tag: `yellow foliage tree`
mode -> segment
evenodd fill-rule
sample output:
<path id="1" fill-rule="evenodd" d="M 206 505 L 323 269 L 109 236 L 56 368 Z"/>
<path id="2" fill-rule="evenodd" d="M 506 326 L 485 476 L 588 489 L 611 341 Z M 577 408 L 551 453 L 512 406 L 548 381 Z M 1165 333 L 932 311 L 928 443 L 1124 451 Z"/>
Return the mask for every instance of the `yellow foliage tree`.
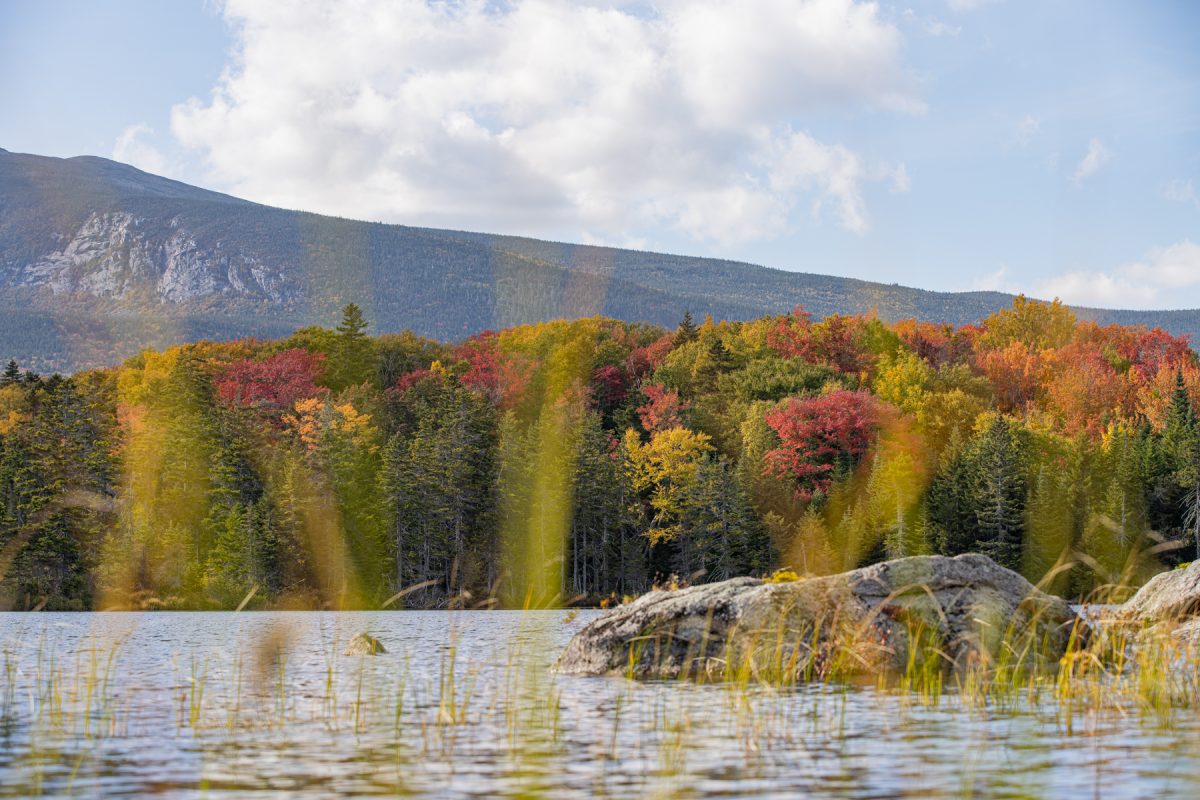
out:
<path id="1" fill-rule="evenodd" d="M 697 433 L 681 427 L 655 432 L 648 443 L 643 444 L 633 428 L 626 431 L 624 442 L 633 484 L 638 491 L 650 492 L 650 505 L 654 512 L 647 535 L 653 543 L 671 540 L 679 534 L 678 520 L 681 509 L 681 497 L 686 489 L 695 479 L 700 461 L 712 451 L 711 438 L 703 433 Z"/>

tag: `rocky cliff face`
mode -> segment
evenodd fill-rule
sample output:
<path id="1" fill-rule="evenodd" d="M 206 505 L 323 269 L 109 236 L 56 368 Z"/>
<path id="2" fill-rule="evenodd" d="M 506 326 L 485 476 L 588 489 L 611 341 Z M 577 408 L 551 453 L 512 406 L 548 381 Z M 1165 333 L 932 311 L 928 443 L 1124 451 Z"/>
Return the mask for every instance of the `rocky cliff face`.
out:
<path id="1" fill-rule="evenodd" d="M 74 232 L 55 235 L 60 247 L 18 270 L 11 285 L 49 288 L 55 295 L 80 294 L 116 299 L 147 290 L 165 303 L 184 303 L 216 295 L 240 295 L 277 304 L 298 296 L 300 289 L 279 270 L 251 255 L 226 251 L 220 242 L 205 246 L 175 219 L 166 231 L 128 212 L 93 214 Z"/>

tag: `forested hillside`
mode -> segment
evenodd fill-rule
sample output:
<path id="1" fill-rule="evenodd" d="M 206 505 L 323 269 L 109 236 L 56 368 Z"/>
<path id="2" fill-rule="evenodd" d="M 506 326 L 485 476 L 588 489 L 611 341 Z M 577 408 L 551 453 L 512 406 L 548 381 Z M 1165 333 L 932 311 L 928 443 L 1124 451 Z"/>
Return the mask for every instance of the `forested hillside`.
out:
<path id="1" fill-rule="evenodd" d="M 1079 323 L 1066 308 L 1018 299 L 1013 307 L 967 327 L 837 316 L 816 322 L 803 310 L 743 322 L 683 321 L 670 330 L 598 317 L 514 327 L 446 345 L 408 333 L 367 336 L 370 321 L 351 304 L 336 329 L 306 328 L 275 341 L 202 342 L 142 353 L 116 368 L 43 378 L 11 363 L 0 379 L 0 593 L 9 608 L 377 607 L 554 603 L 634 594 L 659 581 L 709 581 L 742 574 L 830 573 L 893 555 L 981 551 L 1071 597 L 1142 581 L 1165 565 L 1192 558 L 1200 524 L 1200 363 L 1185 341 L 1160 330 Z"/>
<path id="2" fill-rule="evenodd" d="M 603 315 L 631 322 L 673 325 L 685 309 L 722 319 L 747 320 L 804 305 L 818 320 L 832 314 L 863 314 L 875 310 L 885 322 L 909 318 L 960 325 L 977 322 L 1011 303 L 1012 297 L 997 293 L 941 293 L 726 261 L 472 233 L 360 222 L 268 207 L 154 176 L 99 157 L 50 158 L 0 151 L 0 361 L 13 357 L 37 371 L 66 371 L 111 366 L 147 347 L 158 349 L 199 339 L 278 338 L 307 325 L 333 325 L 346 302 L 360 303 L 380 333 L 407 331 L 453 342 L 482 331 L 541 321 Z M 1177 335 L 1200 333 L 1198 312 L 1078 311 L 1079 316 L 1101 322 L 1159 325 Z M 797 254 L 797 267 L 815 268 Z"/>

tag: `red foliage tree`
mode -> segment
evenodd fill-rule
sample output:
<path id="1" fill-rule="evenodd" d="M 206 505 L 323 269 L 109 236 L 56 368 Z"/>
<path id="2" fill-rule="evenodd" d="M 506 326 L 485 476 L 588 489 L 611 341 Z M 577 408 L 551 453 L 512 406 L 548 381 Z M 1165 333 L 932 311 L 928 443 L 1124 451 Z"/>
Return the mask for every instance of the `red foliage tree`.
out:
<path id="1" fill-rule="evenodd" d="M 454 358 L 466 362 L 467 368 L 460 378 L 460 382 L 465 386 L 478 390 L 495 400 L 499 399 L 500 365 L 499 337 L 495 331 L 487 330 L 469 338 L 454 350 Z"/>
<path id="2" fill-rule="evenodd" d="M 676 390 L 667 390 L 664 386 L 657 384 L 648 384 L 642 390 L 649 402 L 637 408 L 637 412 L 645 430 L 650 433 L 683 426 L 684 421 L 683 416 L 690 405 L 685 401 L 681 400 Z"/>
<path id="3" fill-rule="evenodd" d="M 1164 368 L 1177 370 L 1181 367 L 1195 364 L 1195 355 L 1191 350 L 1188 336 L 1173 336 L 1161 328 L 1147 329 L 1126 329 L 1134 334 L 1126 346 L 1118 349 L 1119 353 L 1130 362 L 1130 368 L 1134 378 L 1139 383 L 1147 383 Z"/>
<path id="4" fill-rule="evenodd" d="M 591 378 L 591 384 L 593 388 L 593 396 L 598 407 L 606 411 L 618 407 L 626 398 L 628 393 L 626 376 L 620 368 L 614 365 L 604 365 L 593 370 Z"/>
<path id="5" fill-rule="evenodd" d="M 485 331 L 468 339 L 453 352 L 455 358 L 466 363 L 466 371 L 458 378 L 461 384 L 484 394 L 492 404 L 500 408 L 509 409 L 516 407 L 522 400 L 538 366 L 537 361 L 519 353 L 505 353 L 501 351 L 499 335 L 493 331 Z"/>
<path id="6" fill-rule="evenodd" d="M 325 355 L 295 347 L 275 354 L 261 361 L 245 359 L 229 363 L 216 377 L 214 383 L 218 398 L 228 406 L 257 407 L 266 410 L 288 410 L 299 400 L 320 395 L 324 390 L 315 385 L 323 370 Z"/>
<path id="7" fill-rule="evenodd" d="M 817 397 L 793 398 L 766 414 L 765 420 L 780 438 L 780 447 L 766 453 L 764 467 L 766 473 L 793 479 L 797 483 L 796 494 L 800 500 L 810 500 L 818 494 L 826 494 L 840 470 L 849 469 L 864 455 L 873 443 L 880 422 L 880 403 L 868 393 L 841 390 Z"/>
<path id="8" fill-rule="evenodd" d="M 951 325 L 922 322 L 915 320 L 902 320 L 893 325 L 893 330 L 910 349 L 935 367 L 965 361 L 970 357 L 972 350 L 971 337 L 954 329 Z"/>
<path id="9" fill-rule="evenodd" d="M 402 393 L 419 383 L 427 378 L 434 377 L 440 380 L 445 373 L 427 368 L 420 368 L 400 376 L 397 380 L 394 387 L 397 391 Z"/>
<path id="10" fill-rule="evenodd" d="M 635 380 L 640 379 L 653 372 L 662 362 L 671 351 L 674 338 L 672 334 L 666 334 L 657 340 L 646 346 L 634 348 L 630 353 L 627 359 L 627 372 Z"/>
<path id="11" fill-rule="evenodd" d="M 867 318 L 832 315 L 819 323 L 812 323 L 811 314 L 799 306 L 794 311 L 778 319 L 773 327 L 767 332 L 767 345 L 778 354 L 786 358 L 798 358 L 811 363 L 824 364 L 844 373 L 851 374 L 863 371 L 871 364 L 871 354 L 860 344 Z"/>

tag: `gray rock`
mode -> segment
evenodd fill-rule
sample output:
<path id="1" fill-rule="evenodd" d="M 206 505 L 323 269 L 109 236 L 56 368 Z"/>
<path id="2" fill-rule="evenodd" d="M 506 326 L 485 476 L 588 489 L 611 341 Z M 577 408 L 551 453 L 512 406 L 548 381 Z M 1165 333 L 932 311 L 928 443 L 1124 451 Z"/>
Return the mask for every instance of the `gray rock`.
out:
<path id="1" fill-rule="evenodd" d="M 217 242 L 200 243 L 194 234 L 178 226 L 178 219 L 173 220 L 170 230 L 125 212 L 93 213 L 74 234 L 60 236 L 61 248 L 25 266 L 15 283 L 25 286 L 46 286 L 55 295 L 79 293 L 100 298 L 122 299 L 150 289 L 166 303 L 184 303 L 214 296 L 239 296 L 264 300 L 277 304 L 299 296 L 299 287 L 292 286 L 280 269 L 271 267 L 253 256 L 232 250 Z"/>
<path id="2" fill-rule="evenodd" d="M 377 639 L 364 632 L 361 632 L 352 637 L 342 654 L 345 656 L 357 656 L 383 654 L 387 652 L 381 642 Z"/>
<path id="3" fill-rule="evenodd" d="M 1200 612 L 1200 562 L 1196 562 L 1183 569 L 1175 569 L 1161 573 L 1150 580 L 1128 601 L 1119 609 L 1119 615 L 1124 621 L 1150 624 L 1176 621 L 1195 616 Z"/>
<path id="4" fill-rule="evenodd" d="M 707 677 L 714 678 L 747 677 L 764 680 L 819 679 L 853 674 L 906 670 L 911 644 L 919 643 L 913 658 L 934 658 L 943 666 L 964 667 L 973 660 L 1057 660 L 1064 651 L 1077 618 L 1065 601 L 1040 592 L 1022 577 L 984 556 L 971 554 L 957 557 L 925 556 L 894 560 L 834 576 L 778 584 L 745 577 L 673 591 L 653 591 L 588 623 L 568 644 L 555 666 L 560 673 L 585 675 L 622 674 L 643 678 Z"/>

